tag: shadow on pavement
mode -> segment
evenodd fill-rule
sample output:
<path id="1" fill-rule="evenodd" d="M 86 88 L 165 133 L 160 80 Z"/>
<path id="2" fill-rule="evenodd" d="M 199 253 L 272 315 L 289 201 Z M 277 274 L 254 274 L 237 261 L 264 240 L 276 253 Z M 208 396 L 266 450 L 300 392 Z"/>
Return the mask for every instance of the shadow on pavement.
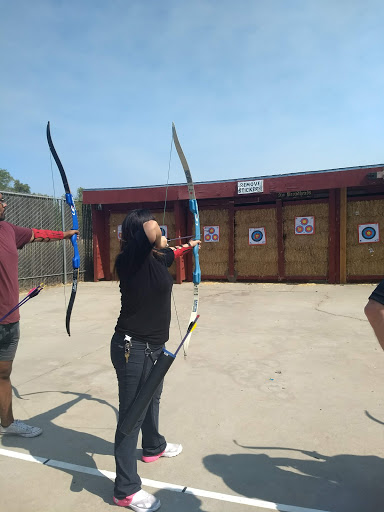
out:
<path id="1" fill-rule="evenodd" d="M 161 510 L 169 512 L 205 512 L 201 507 L 201 501 L 196 497 L 190 494 L 175 492 L 162 489 L 154 493 L 152 489 L 148 491 L 151 492 L 161 501 Z"/>
<path id="2" fill-rule="evenodd" d="M 359 456 L 343 454 L 334 456 L 321 455 L 315 452 L 277 447 L 258 447 L 237 445 L 248 450 L 257 450 L 262 453 L 254 454 L 250 453 L 227 455 L 220 454 L 210 455 L 203 459 L 206 468 L 214 474 L 220 476 L 229 488 L 243 496 L 286 505 L 305 507 L 334 512 L 376 512 L 383 510 L 384 496 L 384 488 L 381 477 L 384 473 L 384 459 L 374 456 Z M 297 458 L 270 455 L 277 449 L 280 455 L 282 451 L 298 452 L 301 456 Z"/>
<path id="3" fill-rule="evenodd" d="M 31 417 L 27 422 L 32 425 L 41 426 L 44 430 L 43 435 L 32 439 L 27 439 L 15 436 L 2 437 L 2 447 L 13 449 L 21 448 L 28 451 L 31 455 L 48 458 L 79 465 L 98 470 L 94 458 L 95 454 L 113 457 L 114 449 L 114 443 L 103 439 L 95 435 L 64 427 L 59 426 L 54 423 L 55 419 L 67 413 L 69 409 L 84 400 L 91 400 L 112 408 L 117 418 L 118 414 L 117 409 L 107 402 L 86 393 L 77 393 L 66 391 L 45 391 L 20 395 L 15 387 L 13 389 L 16 397 L 22 400 L 26 397 L 31 395 L 49 393 L 58 393 L 75 397 L 67 402 L 41 414 Z M 83 473 L 68 469 L 54 467 L 58 470 L 71 476 L 70 492 L 79 492 L 86 491 L 99 497 L 107 504 L 116 508 L 112 501 L 113 491 L 113 482 L 107 478 Z M 200 507 L 201 501 L 192 495 L 165 490 L 156 491 L 148 490 L 158 497 L 169 512 L 184 510 L 191 512 L 204 512 Z M 142 450 L 138 449 L 136 453 L 137 459 L 141 459 Z"/>
<path id="4" fill-rule="evenodd" d="M 58 393 L 76 397 L 71 400 L 52 409 L 28 419 L 29 424 L 43 427 L 43 435 L 35 438 L 29 439 L 13 436 L 2 436 L 2 446 L 9 448 L 19 448 L 29 451 L 31 455 L 48 458 L 97 469 L 94 458 L 94 454 L 113 456 L 114 450 L 114 444 L 95 435 L 60 426 L 54 423 L 55 419 L 67 413 L 69 409 L 84 400 L 94 401 L 112 408 L 117 417 L 118 411 L 109 403 L 86 393 L 78 393 L 67 391 L 45 391 L 21 395 L 13 388 L 16 397 L 22 399 L 30 395 L 49 393 Z M 113 482 L 106 478 L 102 478 L 68 469 L 54 468 L 72 476 L 70 491 L 75 492 L 87 491 L 98 496 L 107 503 L 114 506 L 112 502 L 113 490 Z"/>

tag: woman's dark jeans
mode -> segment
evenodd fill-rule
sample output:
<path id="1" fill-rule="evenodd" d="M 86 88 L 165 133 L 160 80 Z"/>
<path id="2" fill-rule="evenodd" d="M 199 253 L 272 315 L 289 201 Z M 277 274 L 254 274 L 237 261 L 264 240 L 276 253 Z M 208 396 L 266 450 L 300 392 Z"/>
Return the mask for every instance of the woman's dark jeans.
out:
<path id="1" fill-rule="evenodd" d="M 137 466 L 136 451 L 139 432 L 141 427 L 143 455 L 154 456 L 165 450 L 166 446 L 166 439 L 158 433 L 159 421 L 159 408 L 160 398 L 163 386 L 163 381 L 159 386 L 152 400 L 140 419 L 137 425 L 130 435 L 126 436 L 119 431 L 120 424 L 130 406 L 133 402 L 139 389 L 142 378 L 146 379 L 152 368 L 154 362 L 161 354 L 163 345 L 148 345 L 151 350 L 151 356 L 146 355 L 147 344 L 133 339 L 129 357 L 127 363 L 125 357 L 125 343 L 123 334 L 115 333 L 111 341 L 111 360 L 117 374 L 119 393 L 119 419 L 115 436 L 115 451 L 116 473 L 114 496 L 118 499 L 122 499 L 141 490 L 141 480 L 137 472 Z M 146 357 L 148 363 L 144 364 Z M 145 366 L 145 374 L 142 373 Z"/>

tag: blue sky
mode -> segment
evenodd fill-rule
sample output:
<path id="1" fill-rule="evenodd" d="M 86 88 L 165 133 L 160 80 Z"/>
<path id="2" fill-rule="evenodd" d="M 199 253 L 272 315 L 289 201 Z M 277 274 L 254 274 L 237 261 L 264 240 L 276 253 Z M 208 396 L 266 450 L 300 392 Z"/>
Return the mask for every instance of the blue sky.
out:
<path id="1" fill-rule="evenodd" d="M 384 3 L 380 0 L 164 0 L 0 0 L 1 77 L 0 86 L 0 168 L 5 168 L 16 178 L 29 184 L 32 191 L 53 195 L 49 150 L 45 134 L 46 123 L 50 119 L 52 137 L 67 174 L 71 189 L 135 186 L 166 183 L 171 139 L 171 125 L 174 121 L 195 182 L 384 163 L 384 77 L 383 60 L 384 38 Z M 172 152 L 170 183 L 179 183 L 185 180 L 177 154 Z M 53 161 L 56 195 L 61 195 L 63 187 Z"/>

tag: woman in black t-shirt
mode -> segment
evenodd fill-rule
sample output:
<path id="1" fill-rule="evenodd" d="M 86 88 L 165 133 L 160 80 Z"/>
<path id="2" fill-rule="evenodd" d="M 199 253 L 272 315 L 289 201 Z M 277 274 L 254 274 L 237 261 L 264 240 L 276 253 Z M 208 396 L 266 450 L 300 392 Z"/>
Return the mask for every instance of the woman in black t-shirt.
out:
<path id="1" fill-rule="evenodd" d="M 121 251 L 116 259 L 115 268 L 120 282 L 121 300 L 121 310 L 111 342 L 111 359 L 117 375 L 119 390 L 119 422 L 116 429 L 115 440 L 116 477 L 113 501 L 118 505 L 130 508 L 137 512 L 144 511 L 149 512 L 157 510 L 160 506 L 160 501 L 154 496 L 141 489 L 141 480 L 137 472 L 136 448 L 140 428 L 142 432 L 143 462 L 152 462 L 162 457 L 173 457 L 182 452 L 182 445 L 168 443 L 158 431 L 159 405 L 162 388 L 162 382 L 147 409 L 143 414 L 132 433 L 126 436 L 119 431 L 120 424 L 132 403 L 169 337 L 169 330 L 171 315 L 171 295 L 173 280 L 167 269 L 175 259 L 189 251 L 196 245 L 200 245 L 200 241 L 191 240 L 188 244 L 174 248 L 168 247 L 166 238 L 162 236 L 160 227 L 148 210 L 135 210 L 128 214 L 122 225 Z"/>

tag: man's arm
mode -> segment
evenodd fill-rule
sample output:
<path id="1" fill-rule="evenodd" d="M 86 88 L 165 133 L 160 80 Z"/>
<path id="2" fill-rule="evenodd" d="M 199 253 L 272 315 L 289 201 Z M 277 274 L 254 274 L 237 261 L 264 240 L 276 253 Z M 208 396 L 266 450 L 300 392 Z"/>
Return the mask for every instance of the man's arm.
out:
<path id="1" fill-rule="evenodd" d="M 78 235 L 80 231 L 76 230 L 60 231 L 45 230 L 32 228 L 32 234 L 31 238 L 29 242 L 49 242 L 52 240 L 70 239 L 74 234 Z"/>

